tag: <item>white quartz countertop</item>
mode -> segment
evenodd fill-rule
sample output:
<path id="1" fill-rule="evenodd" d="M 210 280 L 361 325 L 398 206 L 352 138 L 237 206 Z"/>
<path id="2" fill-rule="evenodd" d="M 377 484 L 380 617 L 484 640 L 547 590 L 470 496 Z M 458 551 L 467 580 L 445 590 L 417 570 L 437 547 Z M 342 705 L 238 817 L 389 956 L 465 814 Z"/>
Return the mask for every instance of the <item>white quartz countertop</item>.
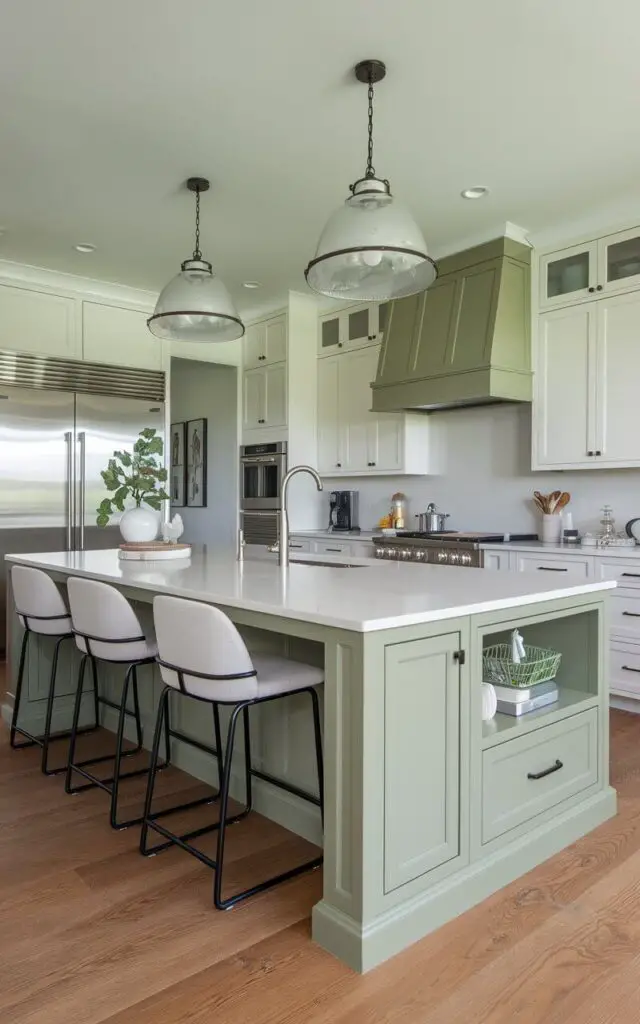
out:
<path id="1" fill-rule="evenodd" d="M 630 546 L 610 546 L 602 547 L 591 545 L 581 545 L 551 544 L 538 542 L 509 542 L 496 544 L 492 543 L 482 544 L 481 548 L 485 550 L 505 550 L 531 552 L 540 555 L 548 554 L 557 556 L 576 555 L 626 559 L 640 559 L 640 545 Z"/>
<path id="2" fill-rule="evenodd" d="M 456 567 L 381 562 L 354 556 L 299 555 L 299 560 L 314 564 L 299 564 L 293 558 L 287 571 L 267 561 L 246 559 L 240 564 L 232 554 L 204 548 L 195 548 L 190 559 L 163 562 L 119 561 L 117 550 L 6 555 L 8 561 L 164 594 L 170 594 L 250 611 L 362 632 L 426 623 L 497 610 L 531 606 L 546 600 L 594 593 L 616 587 L 613 581 L 585 582 L 560 585 L 557 579 L 542 581 L 537 573 L 502 573 Z"/>

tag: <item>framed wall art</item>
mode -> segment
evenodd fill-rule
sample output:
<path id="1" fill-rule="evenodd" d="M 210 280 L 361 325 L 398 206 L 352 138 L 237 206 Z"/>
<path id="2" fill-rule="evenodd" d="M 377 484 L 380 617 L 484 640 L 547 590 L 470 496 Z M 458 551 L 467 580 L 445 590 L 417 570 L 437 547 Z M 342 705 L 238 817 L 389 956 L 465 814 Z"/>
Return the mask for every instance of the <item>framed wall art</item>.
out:
<path id="1" fill-rule="evenodd" d="M 186 441 L 186 426 L 184 422 L 170 424 L 170 468 L 169 472 L 170 494 L 170 504 L 172 508 L 184 507 L 186 503 L 186 461 L 185 457 Z"/>
<path id="2" fill-rule="evenodd" d="M 186 440 L 187 462 L 186 487 L 186 503 L 188 507 L 206 507 L 207 503 L 207 419 L 203 418 L 187 421 Z"/>

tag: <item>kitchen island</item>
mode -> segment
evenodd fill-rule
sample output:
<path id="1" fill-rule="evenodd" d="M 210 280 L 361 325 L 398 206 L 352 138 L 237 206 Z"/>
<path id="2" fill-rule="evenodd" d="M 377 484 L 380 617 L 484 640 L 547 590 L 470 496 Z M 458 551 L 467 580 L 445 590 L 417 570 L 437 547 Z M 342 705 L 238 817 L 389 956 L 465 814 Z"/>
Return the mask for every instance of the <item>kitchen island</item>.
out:
<path id="1" fill-rule="evenodd" d="M 221 606 L 241 630 L 250 649 L 273 650 L 324 666 L 325 825 L 323 898 L 313 909 L 312 938 L 357 970 L 368 970 L 508 883 L 615 814 L 615 793 L 608 785 L 608 695 L 604 658 L 607 591 L 613 582 L 581 582 L 444 567 L 308 556 L 283 570 L 271 562 L 236 560 L 204 549 L 183 562 L 121 563 L 115 551 L 10 555 L 7 561 L 40 567 L 62 584 L 72 574 L 115 584 L 148 615 L 154 594 L 163 592 Z M 486 724 L 481 721 L 482 649 L 502 641 L 518 626 L 527 643 L 560 650 L 559 702 L 517 719 L 502 714 Z M 306 703 L 292 696 L 285 707 L 259 707 L 252 723 L 252 745 L 259 768 L 309 791 L 313 784 L 311 728 Z M 273 819 L 319 843 L 321 835 L 318 809 L 265 783 L 257 789 L 256 807 Z M 45 639 L 29 662 L 29 727 L 37 727 L 51 652 Z M 208 756 L 176 743 L 171 758 L 184 769 L 215 784 L 215 770 Z M 173 717 L 178 728 L 210 743 L 202 715 L 190 719 L 177 694 Z M 155 669 L 149 669 L 143 709 L 147 742 L 160 684 Z M 73 650 L 59 684 L 69 703 L 75 686 Z M 14 651 L 20 627 L 10 611 Z"/>

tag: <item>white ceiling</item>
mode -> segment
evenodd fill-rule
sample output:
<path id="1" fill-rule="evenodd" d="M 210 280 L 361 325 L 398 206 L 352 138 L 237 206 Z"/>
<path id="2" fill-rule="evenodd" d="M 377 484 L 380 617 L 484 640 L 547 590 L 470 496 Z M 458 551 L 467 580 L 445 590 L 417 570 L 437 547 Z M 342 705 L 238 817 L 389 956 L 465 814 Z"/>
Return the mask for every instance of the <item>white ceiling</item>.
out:
<path id="1" fill-rule="evenodd" d="M 192 173 L 210 177 L 213 188 L 203 200 L 203 247 L 245 314 L 279 303 L 289 288 L 305 288 L 303 272 L 326 218 L 365 166 L 366 93 L 349 72 L 359 59 L 374 57 L 385 60 L 389 74 L 376 93 L 376 167 L 412 209 L 435 256 L 508 220 L 541 235 L 586 217 L 640 210 L 640 76 L 637 49 L 640 32 L 640 4 L 632 0 L 419 0 L 81 0 L 3 0 L 0 53 L 0 257 L 157 291 L 192 249 L 193 198 L 178 187 Z M 476 183 L 490 186 L 491 196 L 478 202 L 463 202 L 459 190 Z M 71 246 L 85 240 L 98 246 L 93 256 L 79 256 Z M 249 278 L 264 283 L 256 293 L 240 287 Z"/>

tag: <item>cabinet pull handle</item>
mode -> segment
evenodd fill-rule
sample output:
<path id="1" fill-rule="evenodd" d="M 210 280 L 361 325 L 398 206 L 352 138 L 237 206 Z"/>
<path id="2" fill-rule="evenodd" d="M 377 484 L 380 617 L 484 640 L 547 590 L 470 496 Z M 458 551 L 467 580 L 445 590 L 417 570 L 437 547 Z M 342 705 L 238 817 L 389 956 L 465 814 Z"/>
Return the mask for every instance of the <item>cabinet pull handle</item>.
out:
<path id="1" fill-rule="evenodd" d="M 623 616 L 640 618 L 640 613 L 634 613 L 627 611 L 622 612 Z"/>
<path id="2" fill-rule="evenodd" d="M 290 541 L 289 547 L 292 549 L 302 549 L 303 545 L 301 544 L 295 544 L 291 542 Z"/>
<path id="3" fill-rule="evenodd" d="M 563 763 L 558 759 L 556 759 L 555 763 L 548 768 L 536 773 L 527 773 L 527 778 L 531 780 L 538 780 L 547 776 L 563 768 Z"/>
<path id="4" fill-rule="evenodd" d="M 340 548 L 333 548 L 327 547 L 324 549 L 326 553 L 342 553 L 342 549 Z"/>
<path id="5" fill-rule="evenodd" d="M 569 570 L 566 568 L 553 567 L 543 566 L 537 566 L 538 570 L 543 571 L 563 572 L 567 572 Z"/>
<path id="6" fill-rule="evenodd" d="M 640 669 L 631 667 L 626 665 L 622 665 L 621 668 L 626 671 L 631 672 L 640 673 Z"/>
<path id="7" fill-rule="evenodd" d="M 595 288 L 592 286 L 588 288 L 588 291 L 591 293 L 595 292 Z"/>
<path id="8" fill-rule="evenodd" d="M 628 572 L 624 572 L 621 574 L 623 577 L 627 577 L 640 578 L 640 573 Z"/>

